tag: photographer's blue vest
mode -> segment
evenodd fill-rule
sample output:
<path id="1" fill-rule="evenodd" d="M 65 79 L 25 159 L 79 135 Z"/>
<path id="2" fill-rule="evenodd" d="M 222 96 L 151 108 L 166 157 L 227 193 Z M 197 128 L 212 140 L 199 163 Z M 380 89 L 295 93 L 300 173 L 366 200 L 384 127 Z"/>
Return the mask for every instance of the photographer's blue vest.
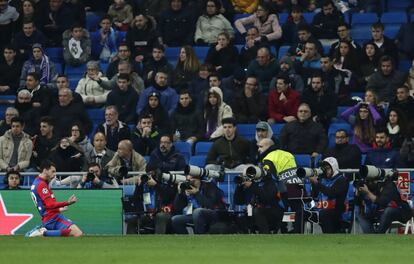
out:
<path id="1" fill-rule="evenodd" d="M 317 209 L 322 210 L 331 209 L 335 209 L 336 207 L 336 200 L 335 198 L 331 198 L 327 195 L 321 192 L 320 191 L 317 198 L 318 202 L 317 205 Z M 329 178 L 322 178 L 319 183 L 329 188 L 333 186 L 337 180 L 344 176 L 342 174 L 338 174 L 332 178 L 328 179 Z"/>

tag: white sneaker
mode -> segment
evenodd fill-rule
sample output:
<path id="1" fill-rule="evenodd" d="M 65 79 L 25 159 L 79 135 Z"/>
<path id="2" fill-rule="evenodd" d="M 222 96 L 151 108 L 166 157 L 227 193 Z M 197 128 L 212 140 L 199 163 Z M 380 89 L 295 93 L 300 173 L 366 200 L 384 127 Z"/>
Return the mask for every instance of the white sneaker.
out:
<path id="1" fill-rule="evenodd" d="M 41 228 L 37 228 L 33 229 L 27 233 L 26 234 L 25 236 L 28 237 L 34 237 L 43 236 L 45 231 L 47 230 L 46 228 L 42 227 Z"/>

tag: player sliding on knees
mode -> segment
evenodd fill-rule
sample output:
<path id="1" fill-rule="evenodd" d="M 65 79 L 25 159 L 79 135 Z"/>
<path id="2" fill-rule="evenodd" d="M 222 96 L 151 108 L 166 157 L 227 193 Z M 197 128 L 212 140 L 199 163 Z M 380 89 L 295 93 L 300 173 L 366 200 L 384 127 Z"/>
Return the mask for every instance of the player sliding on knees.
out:
<path id="1" fill-rule="evenodd" d="M 29 237 L 42 236 L 82 236 L 82 231 L 74 224 L 69 220 L 64 217 L 62 213 L 68 209 L 68 206 L 77 202 L 77 198 L 73 195 L 65 202 L 58 202 L 49 186 L 50 181 L 56 176 L 56 166 L 50 161 L 45 159 L 40 166 L 41 174 L 36 178 L 31 187 L 31 195 L 35 205 L 39 212 L 42 218 L 42 225 L 30 231 L 25 235 Z"/>

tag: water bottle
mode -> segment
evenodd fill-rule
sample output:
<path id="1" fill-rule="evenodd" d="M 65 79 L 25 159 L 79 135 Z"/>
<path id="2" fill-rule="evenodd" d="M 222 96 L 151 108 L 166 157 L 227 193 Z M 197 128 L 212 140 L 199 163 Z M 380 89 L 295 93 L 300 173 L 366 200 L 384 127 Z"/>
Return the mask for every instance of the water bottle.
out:
<path id="1" fill-rule="evenodd" d="M 176 141 L 180 141 L 181 137 L 181 135 L 178 129 L 176 130 L 174 136 L 175 134 Z"/>

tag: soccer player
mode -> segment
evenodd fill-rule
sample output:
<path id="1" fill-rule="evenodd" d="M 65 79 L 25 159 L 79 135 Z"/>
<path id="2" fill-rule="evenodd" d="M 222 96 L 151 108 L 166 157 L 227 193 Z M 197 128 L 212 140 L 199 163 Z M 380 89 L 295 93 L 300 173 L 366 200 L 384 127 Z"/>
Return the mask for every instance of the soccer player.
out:
<path id="1" fill-rule="evenodd" d="M 77 198 L 73 195 L 65 202 L 57 202 L 52 191 L 49 187 L 49 183 L 56 175 L 56 169 L 54 164 L 48 160 L 44 160 L 40 166 L 41 174 L 36 178 L 31 187 L 31 195 L 36 207 L 38 210 L 42 218 L 42 225 L 39 229 L 38 227 L 28 232 L 26 236 L 32 237 L 37 236 L 75 236 L 77 237 L 82 235 L 82 231 L 74 224 L 63 216 L 62 213 L 68 209 L 68 206 L 77 202 Z"/>

